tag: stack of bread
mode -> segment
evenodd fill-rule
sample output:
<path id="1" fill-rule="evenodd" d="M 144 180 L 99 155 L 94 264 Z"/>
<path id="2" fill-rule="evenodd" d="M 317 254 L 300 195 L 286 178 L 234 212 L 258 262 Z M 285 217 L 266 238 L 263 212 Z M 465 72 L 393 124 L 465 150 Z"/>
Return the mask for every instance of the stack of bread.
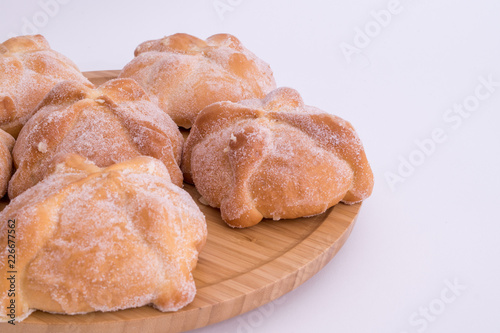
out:
<path id="1" fill-rule="evenodd" d="M 250 227 L 265 219 L 290 219 L 320 214 L 340 202 L 350 204 L 362 201 L 372 193 L 373 177 L 361 143 L 353 127 L 345 120 L 304 104 L 298 92 L 290 88 L 277 88 L 270 67 L 242 45 L 238 39 L 228 34 L 213 35 L 205 41 L 186 34 L 177 34 L 138 45 L 132 62 L 125 66 L 118 78 L 96 87 L 85 78 L 71 61 L 51 49 L 42 35 L 11 38 L 0 46 L 0 198 L 8 191 L 10 202 L 0 215 L 0 321 L 9 321 L 8 275 L 10 234 L 15 235 L 16 267 L 16 320 L 21 321 L 35 310 L 69 314 L 116 310 L 150 304 L 162 311 L 176 311 L 193 301 L 196 291 L 192 273 L 207 237 L 205 218 L 189 194 L 183 190 L 183 181 L 194 184 L 206 204 L 220 209 L 222 219 L 231 227 Z M 178 126 L 191 129 L 185 143 Z M 15 221 L 15 228 L 4 222 Z"/>

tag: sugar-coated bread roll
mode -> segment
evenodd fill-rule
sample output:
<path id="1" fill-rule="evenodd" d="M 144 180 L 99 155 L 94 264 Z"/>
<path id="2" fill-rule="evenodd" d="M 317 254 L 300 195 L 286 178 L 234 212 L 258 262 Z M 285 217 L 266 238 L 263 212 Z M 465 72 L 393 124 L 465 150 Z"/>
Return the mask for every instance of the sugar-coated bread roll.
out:
<path id="1" fill-rule="evenodd" d="M 139 157 L 102 169 L 78 155 L 69 154 L 49 167 L 49 174 L 45 179 L 16 198 L 0 213 L 0 315 L 0 321 L 11 321 L 9 305 L 14 298 L 16 320 L 21 321 L 36 309 L 54 313 L 77 314 L 95 311 L 111 311 L 151 304 L 162 311 L 176 311 L 192 301 L 197 292 L 191 271 L 196 267 L 199 252 L 205 244 L 207 233 L 205 218 L 189 194 L 170 182 L 168 171 L 162 162 L 150 157 Z M 9 244 L 15 241 L 15 268 L 8 266 Z M 12 279 L 14 269 L 15 295 L 9 295 Z"/>
<path id="2" fill-rule="evenodd" d="M 49 165 L 56 159 L 69 153 L 75 153 L 90 159 L 100 167 L 104 167 L 142 155 L 151 156 L 161 160 L 166 166 L 175 185 L 182 186 L 182 173 L 179 168 L 182 150 L 183 139 L 182 135 L 171 118 L 150 101 L 143 89 L 133 79 L 116 79 L 107 82 L 96 89 L 92 89 L 73 81 L 62 82 L 55 86 L 40 104 L 36 113 L 27 123 L 21 131 L 13 151 L 14 164 L 17 169 L 10 182 L 8 192 L 11 199 L 43 179 Z"/>
<path id="3" fill-rule="evenodd" d="M 210 104 L 220 101 L 238 101 L 251 98 L 262 98 L 276 87 L 272 72 L 268 64 L 264 62 L 243 46 L 237 38 L 228 34 L 219 34 L 209 37 L 205 41 L 190 35 L 178 33 L 161 39 L 144 42 L 135 49 L 135 58 L 125 66 L 119 77 L 131 77 L 141 84 L 147 92 L 156 97 L 160 107 L 171 116 L 178 126 L 187 128 L 191 127 L 199 111 Z"/>
<path id="4" fill-rule="evenodd" d="M 370 196 L 373 185 L 373 176 L 360 140 L 349 122 L 313 107 L 305 105 L 297 92 L 289 88 L 281 88 L 274 91 L 261 100 L 255 99 L 242 101 L 238 103 L 226 102 L 214 103 L 201 111 L 185 143 L 182 166 L 186 182 L 193 182 L 201 195 L 210 206 L 220 207 L 222 217 L 231 227 L 247 227 L 257 224 L 264 218 L 289 219 L 319 214 L 341 201 L 348 204 L 358 202 Z"/>
<path id="5" fill-rule="evenodd" d="M 9 134 L 1 129 L 0 130 L 0 199 L 4 196 L 7 190 L 7 186 L 10 179 L 12 175 L 12 157 L 11 153 L 13 149 L 15 143 L 15 139 Z"/>
<path id="6" fill-rule="evenodd" d="M 23 126 L 33 114 L 37 105 L 41 102 L 45 95 L 59 82 L 66 80 L 74 80 L 91 87 L 92 85 L 81 73 L 72 61 L 51 49 L 45 38 L 40 35 L 13 37 L 0 45 L 0 128 L 16 137 Z"/>

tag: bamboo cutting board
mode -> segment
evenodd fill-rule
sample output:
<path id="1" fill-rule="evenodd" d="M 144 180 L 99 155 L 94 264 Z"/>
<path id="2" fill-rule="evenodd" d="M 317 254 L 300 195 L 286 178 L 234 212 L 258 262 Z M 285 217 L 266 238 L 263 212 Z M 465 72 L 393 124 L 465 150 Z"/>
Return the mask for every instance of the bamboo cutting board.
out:
<path id="1" fill-rule="evenodd" d="M 208 228 L 208 240 L 200 255 L 198 265 L 193 273 L 197 288 L 197 294 L 193 302 L 177 312 L 163 313 L 149 306 L 106 313 L 95 313 L 71 316 L 50 314 L 39 311 L 35 312 L 24 321 L 13 326 L 8 324 L 0 324 L 0 332 L 15 332 L 46 333 L 67 332 L 71 333 L 84 332 L 100 333 L 137 332 L 181 332 L 210 325 L 241 314 L 267 303 L 294 289 L 311 277 L 327 264 L 344 244 L 352 229 L 361 204 L 351 206 L 340 204 L 333 207 L 323 214 L 314 217 L 279 221 L 265 220 L 253 227 L 246 229 L 231 229 L 221 219 L 219 210 L 201 204 L 198 200 L 200 196 L 193 186 L 185 184 L 184 188 L 189 192 L 206 217 Z M 95 84 L 100 84 L 117 76 L 118 71 L 100 71 L 83 73 Z M 4 208 L 6 202 L 0 202 L 0 211 Z"/>

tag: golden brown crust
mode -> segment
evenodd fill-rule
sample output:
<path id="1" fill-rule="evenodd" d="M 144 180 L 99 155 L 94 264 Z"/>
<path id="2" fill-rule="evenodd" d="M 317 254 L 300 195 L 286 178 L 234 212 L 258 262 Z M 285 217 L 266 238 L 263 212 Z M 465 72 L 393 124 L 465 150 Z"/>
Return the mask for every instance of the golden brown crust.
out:
<path id="1" fill-rule="evenodd" d="M 0 198 L 4 196 L 7 190 L 7 186 L 10 179 L 12 175 L 12 151 L 15 143 L 15 139 L 11 135 L 4 131 L 0 129 Z"/>
<path id="2" fill-rule="evenodd" d="M 9 185 L 9 197 L 13 198 L 38 182 L 45 176 L 47 168 L 56 159 L 69 153 L 76 153 L 90 159 L 100 167 L 105 167 L 141 155 L 151 156 L 160 159 L 166 166 L 175 185 L 182 186 L 182 174 L 179 168 L 182 150 L 183 138 L 174 122 L 154 104 L 150 100 L 142 88 L 132 79 L 116 79 L 107 82 L 94 90 L 74 81 L 67 81 L 57 84 L 39 105 L 35 115 L 30 119 L 22 130 L 13 151 L 14 164 L 17 169 Z"/>
<path id="3" fill-rule="evenodd" d="M 340 201 L 351 204 L 360 201 L 370 196 L 373 186 L 373 176 L 361 143 L 351 124 L 340 118 L 304 104 L 299 94 L 291 88 L 281 88 L 275 90 L 263 99 L 246 100 L 239 103 L 224 102 L 214 103 L 201 111 L 185 144 L 183 155 L 182 168 L 186 181 L 194 183 L 202 196 L 211 206 L 220 207 L 223 219 L 232 227 L 246 227 L 254 225 L 264 218 L 285 219 L 319 214 Z"/>
<path id="4" fill-rule="evenodd" d="M 72 61 L 51 49 L 44 37 L 40 35 L 24 36 L 11 38 L 0 45 L 0 128 L 6 131 L 16 138 L 22 127 L 33 114 L 36 106 L 52 88 L 56 84 L 64 80 L 75 80 L 92 88 L 92 85 L 80 72 Z"/>
<path id="5" fill-rule="evenodd" d="M 210 37 L 205 41 L 187 34 L 175 34 L 164 38 L 145 42 L 138 46 L 135 52 L 135 59 L 125 66 L 119 77 L 132 77 L 149 93 L 157 98 L 159 106 L 172 117 L 179 126 L 190 128 L 200 110 L 214 102 L 223 101 L 237 101 L 250 98 L 261 98 L 276 87 L 272 73 L 269 66 L 244 47 L 236 37 L 228 34 L 219 34 Z"/>
<path id="6" fill-rule="evenodd" d="M 69 154 L 50 167 L 50 174 L 42 181 L 12 201 L 0 214 L 0 219 L 5 222 L 0 225 L 0 321 L 7 321 L 7 306 L 12 298 L 8 296 L 9 280 L 7 236 L 8 232 L 7 219 L 15 220 L 16 275 L 16 316 L 19 321 L 35 309 L 51 312 L 73 314 L 94 311 L 109 311 L 152 304 L 161 311 L 174 311 L 193 301 L 196 290 L 191 271 L 195 268 L 198 255 L 206 240 L 206 225 L 204 217 L 188 193 L 171 183 L 167 169 L 160 161 L 149 157 L 140 157 L 102 169 L 79 156 Z"/>

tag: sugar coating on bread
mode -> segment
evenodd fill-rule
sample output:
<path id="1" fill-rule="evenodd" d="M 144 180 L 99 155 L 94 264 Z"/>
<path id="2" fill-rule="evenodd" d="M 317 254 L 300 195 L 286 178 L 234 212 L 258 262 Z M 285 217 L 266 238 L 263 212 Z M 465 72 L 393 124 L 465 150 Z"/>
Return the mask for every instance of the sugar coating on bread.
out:
<path id="1" fill-rule="evenodd" d="M 288 219 L 319 214 L 341 201 L 350 204 L 361 201 L 370 195 L 373 187 L 373 176 L 361 143 L 352 126 L 345 120 L 304 104 L 299 94 L 291 88 L 279 88 L 262 99 L 245 100 L 239 103 L 221 102 L 210 105 L 200 113 L 185 143 L 182 166 L 186 182 L 192 182 L 209 205 L 220 208 L 222 217 L 232 227 L 248 227 L 260 222 L 263 218 Z"/>
<path id="2" fill-rule="evenodd" d="M 155 97 L 160 107 L 171 116 L 174 121 L 181 127 L 190 128 L 199 112 L 208 105 L 220 101 L 238 101 L 251 98 L 261 98 L 277 87 L 272 72 L 268 64 L 264 62 L 243 46 L 237 38 L 228 34 L 220 34 L 211 36 L 204 41 L 188 34 L 175 34 L 164 38 L 145 42 L 139 45 L 135 51 L 135 57 L 121 72 L 120 77 L 129 77 L 134 79 L 142 85 L 146 91 Z"/>
<path id="3" fill-rule="evenodd" d="M 7 186 L 10 179 L 12 175 L 12 156 L 11 154 L 15 143 L 15 139 L 9 134 L 1 129 L 0 130 L 0 198 L 4 196 L 7 190 Z"/>
<path id="4" fill-rule="evenodd" d="M 131 79 L 117 79 L 106 82 L 95 90 L 73 81 L 67 81 L 57 84 L 40 104 L 36 113 L 27 123 L 21 131 L 13 152 L 14 163 L 17 169 L 9 185 L 9 197 L 14 198 L 43 178 L 49 165 L 56 159 L 69 153 L 75 153 L 90 159 L 100 167 L 104 167 L 142 155 L 152 156 L 161 160 L 169 171 L 173 183 L 182 187 L 182 174 L 179 168 L 182 150 L 183 137 L 171 118 L 150 101 L 143 89 Z"/>
<path id="5" fill-rule="evenodd" d="M 11 38 L 0 45 L 0 127 L 15 137 L 26 122 L 33 114 L 36 107 L 55 84 L 64 80 L 74 80 L 90 87 L 93 86 L 81 73 L 72 61 L 51 49 L 45 38 L 39 34 L 31 36 L 23 36 Z"/>
<path id="6" fill-rule="evenodd" d="M 162 311 L 176 311 L 192 301 L 197 291 L 191 272 L 195 268 L 199 252 L 205 243 L 207 234 L 205 218 L 188 193 L 171 183 L 168 171 L 160 161 L 149 157 L 140 157 L 102 169 L 79 156 L 70 154 L 58 161 L 48 169 L 50 173 L 45 179 L 16 198 L 0 214 L 1 221 L 16 220 L 16 249 L 17 253 L 16 270 L 16 316 L 22 318 L 35 309 L 56 313 L 74 314 L 95 311 L 111 311 L 150 304 Z M 7 223 L 1 223 L 0 231 L 0 321 L 8 321 L 7 312 L 9 282 L 7 278 Z"/>

